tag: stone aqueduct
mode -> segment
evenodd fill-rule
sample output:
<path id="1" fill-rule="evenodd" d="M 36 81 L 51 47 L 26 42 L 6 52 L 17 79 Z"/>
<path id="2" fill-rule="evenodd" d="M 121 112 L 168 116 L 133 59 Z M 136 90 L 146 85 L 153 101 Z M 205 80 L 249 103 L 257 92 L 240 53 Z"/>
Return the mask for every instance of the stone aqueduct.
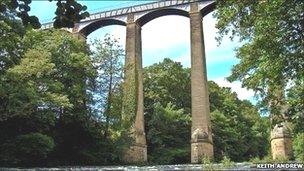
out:
<path id="1" fill-rule="evenodd" d="M 155 2 L 108 11 L 96 13 L 76 24 L 73 29 L 67 30 L 74 33 L 79 33 L 86 37 L 94 31 L 102 27 L 112 25 L 121 25 L 126 26 L 126 49 L 125 65 L 127 66 L 125 72 L 125 84 L 124 92 L 125 98 L 132 98 L 137 103 L 132 106 L 136 112 L 135 123 L 133 124 L 132 131 L 135 142 L 126 153 L 125 160 L 132 163 L 147 161 L 147 149 L 144 125 L 143 85 L 142 66 L 141 33 L 141 27 L 145 24 L 154 19 L 162 16 L 171 15 L 178 15 L 190 18 L 191 44 L 191 109 L 192 117 L 191 140 L 191 162 L 196 163 L 200 162 L 203 155 L 213 159 L 213 144 L 212 140 L 209 103 L 207 81 L 205 50 L 203 34 L 203 27 L 202 23 L 203 17 L 215 9 L 215 2 L 212 0 L 164 0 Z M 52 23 L 48 23 L 41 26 L 45 29 L 52 27 Z"/>

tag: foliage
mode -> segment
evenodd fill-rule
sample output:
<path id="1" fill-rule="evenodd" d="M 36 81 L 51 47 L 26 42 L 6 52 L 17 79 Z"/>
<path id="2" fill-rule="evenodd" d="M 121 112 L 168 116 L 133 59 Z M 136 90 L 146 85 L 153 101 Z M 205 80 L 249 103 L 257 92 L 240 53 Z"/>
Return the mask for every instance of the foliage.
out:
<path id="1" fill-rule="evenodd" d="M 262 163 L 260 158 L 259 157 L 256 157 L 252 158 L 248 161 L 253 164 L 257 164 Z"/>
<path id="2" fill-rule="evenodd" d="M 88 47 L 83 39 L 64 31 L 51 29 L 42 31 L 28 30 L 25 36 L 19 33 L 14 35 L 20 44 L 1 44 L 4 48 L 1 54 L 8 59 L 0 64 L 5 64 L 1 67 L 0 94 L 1 103 L 0 108 L 0 131 L 1 137 L 0 142 L 2 149 L 15 149 L 20 151 L 8 150 L 10 151 L 0 150 L 0 165 L 15 166 L 91 165 L 102 164 L 112 164 L 121 162 L 122 153 L 128 144 L 129 140 L 125 130 L 120 126 L 122 100 L 121 95 L 122 89 L 120 85 L 122 68 L 118 62 L 122 51 L 109 36 L 105 39 L 106 47 L 102 47 L 102 51 L 98 52 L 99 57 L 90 59 Z M 107 88 L 112 87 L 111 104 L 104 108 L 111 114 L 108 121 L 103 120 L 94 110 L 97 102 L 93 97 L 99 87 Z M 38 152 L 31 150 L 31 145 L 42 144 L 37 139 L 33 138 L 26 144 L 18 138 L 24 135 L 33 135 L 37 133 L 51 138 L 54 145 L 37 148 Z M 103 84 L 108 80 L 106 73 L 98 73 L 101 69 L 116 78 L 111 87 Z M 15 148 L 16 143 L 23 147 L 28 147 L 26 151 Z M 111 66 L 105 64 L 115 63 L 116 70 L 114 74 Z M 6 33 L 12 35 L 17 31 L 9 28 Z M 21 45 L 20 52 L 10 47 Z M 16 62 L 9 63 L 12 58 L 16 56 Z M 115 59 L 109 56 L 113 51 Z M 109 99 L 110 94 L 106 94 L 105 99 Z M 101 77 L 106 79 L 99 83 Z M 95 66 L 99 62 L 101 68 Z M 27 151 L 33 152 L 32 157 Z M 105 74 L 98 77 L 97 74 Z M 47 150 L 49 146 L 53 150 Z M 8 37 L 3 37 L 9 41 Z M 46 151 L 42 151 L 44 147 Z"/>
<path id="3" fill-rule="evenodd" d="M 243 46 L 237 49 L 237 57 L 241 61 L 233 67 L 231 76 L 229 77 L 230 81 L 240 80 L 245 87 L 252 89 L 262 98 L 261 104 L 265 109 L 273 108 L 271 114 L 278 117 L 273 117 L 273 125 L 282 121 L 286 118 L 277 115 L 282 115 L 282 106 L 287 105 L 289 106 L 291 102 L 284 100 L 284 97 L 280 97 L 286 90 L 303 85 L 301 80 L 304 78 L 304 60 L 303 56 L 304 42 L 303 26 L 304 18 L 304 2 L 298 0 L 250 1 L 241 1 L 236 0 L 224 1 L 217 0 L 217 10 L 215 15 L 218 20 L 216 25 L 219 30 L 219 42 L 224 35 L 230 35 L 232 38 L 237 37 L 244 42 Z M 292 104 L 292 108 L 304 104 L 298 100 L 298 105 Z M 268 105 L 274 102 L 275 105 Z M 296 109 L 290 108 L 290 110 L 298 110 Z M 277 91 L 283 92 L 278 94 Z"/>
<path id="4" fill-rule="evenodd" d="M 63 2 L 59 0 L 56 2 L 57 8 L 55 12 L 56 16 L 54 19 L 54 28 L 69 27 L 69 28 L 74 27 L 74 24 L 87 17 L 89 17 L 89 13 L 87 12 L 85 12 L 87 8 L 86 6 L 82 5 L 75 0 L 68 0 L 65 2 Z M 54 0 L 50 0 L 48 1 L 52 1 Z"/>
<path id="5" fill-rule="evenodd" d="M 129 138 L 126 131 L 119 123 L 121 119 L 122 97 L 121 73 L 122 68 L 118 60 L 121 52 L 109 36 L 93 54 L 92 60 L 88 55 L 88 49 L 84 41 L 66 32 L 54 30 L 46 31 L 29 31 L 22 40 L 23 51 L 18 63 L 7 68 L 3 74 L 5 81 L 1 80 L 1 84 L 6 87 L 4 99 L 10 99 L 5 107 L 1 107 L 1 116 L 0 127 L 1 137 L 0 144 L 5 148 L 8 141 L 15 145 L 19 136 L 37 133 L 50 137 L 54 142 L 55 146 L 42 146 L 53 150 L 40 151 L 38 157 L 42 165 L 87 165 L 120 163 L 123 150 L 128 146 Z M 144 69 L 145 104 L 146 108 L 145 113 L 146 129 L 150 159 L 154 163 L 182 163 L 189 162 L 190 156 L 190 129 L 191 125 L 190 116 L 191 107 L 190 98 L 190 69 L 185 69 L 178 63 L 166 59 L 163 62 Z M 267 144 L 264 132 L 268 125 L 259 116 L 256 109 L 249 102 L 241 101 L 228 88 L 220 88 L 214 82 L 209 82 L 211 107 L 215 147 L 218 152 L 216 157 L 219 161 L 224 154 L 234 160 L 245 160 L 250 156 L 263 156 L 267 147 L 262 145 Z M 5 151 L 0 151 L 0 162 L 10 165 L 25 166 L 26 159 L 11 155 L 8 164 Z M 93 98 L 94 92 L 104 93 L 101 100 L 104 114 L 99 115 L 95 112 L 97 101 Z M 107 120 L 98 116 L 109 116 Z M 28 162 L 27 165 L 34 165 L 34 162 Z M 113 83 L 108 80 L 112 76 Z M 235 143 L 240 139 L 243 143 Z M 184 92 L 180 94 L 175 92 Z"/>
<path id="6" fill-rule="evenodd" d="M 19 63 L 22 55 L 24 52 L 22 44 L 22 38 L 25 33 L 25 31 L 21 23 L 16 19 L 15 18 L 13 14 L 6 12 L 2 12 L 4 13 L 0 13 L 0 40 L 1 38 L 0 45 L 0 115 L 0 121 L 8 116 L 3 116 L 8 113 L 6 112 L 8 109 L 8 95 L 7 90 L 9 87 L 9 85 L 5 76 L 8 69 Z"/>
<path id="7" fill-rule="evenodd" d="M 136 65 L 131 63 L 130 65 L 126 63 L 124 67 L 126 72 L 124 74 L 125 80 L 122 86 L 123 90 L 122 103 L 122 123 L 123 127 L 129 130 L 132 129 L 133 124 L 135 120 L 137 111 L 137 94 L 138 86 L 137 81 L 139 80 L 135 79 L 139 76 L 136 73 Z"/>
<path id="8" fill-rule="evenodd" d="M 163 106 L 165 106 L 170 102 L 176 106 L 179 109 L 183 108 L 186 113 L 190 113 L 191 100 L 190 93 L 190 69 L 183 69 L 181 64 L 177 62 L 173 62 L 173 61 L 165 57 L 164 61 L 157 64 L 155 64 L 144 69 L 144 78 L 145 110 L 149 113 L 153 113 L 153 105 L 158 102 Z"/>
<path id="9" fill-rule="evenodd" d="M 150 162 L 159 164 L 180 163 L 189 163 L 190 155 L 190 132 L 191 128 L 190 109 L 191 105 L 190 100 L 190 73 L 186 70 L 182 68 L 182 65 L 169 59 L 164 59 L 163 62 L 144 68 L 144 95 L 145 117 L 145 127 L 147 138 L 148 153 Z M 168 152 L 166 154 L 162 151 Z"/>
<path id="10" fill-rule="evenodd" d="M 159 117 L 160 113 L 164 116 L 168 111 L 163 109 L 159 111 L 158 107 L 167 108 L 169 104 L 174 105 L 174 110 L 183 109 L 183 113 L 180 113 L 180 117 L 189 117 L 191 109 L 190 84 L 190 70 L 183 68 L 181 64 L 165 58 L 163 62 L 144 68 L 145 121 L 149 154 L 151 159 L 159 159 L 161 151 L 157 149 L 162 146 L 166 147 L 170 147 L 171 141 L 176 142 L 180 137 L 183 141 L 176 143 L 182 149 L 186 149 L 188 154 L 190 154 L 190 146 L 189 148 L 191 122 L 186 122 L 175 129 L 174 124 L 180 125 L 173 119 L 169 120 L 163 117 Z M 215 155 L 215 161 L 221 161 L 224 156 L 230 157 L 233 161 L 242 161 L 247 160 L 255 156 L 261 157 L 265 156 L 269 147 L 268 137 L 270 128 L 268 118 L 261 118 L 256 108 L 248 101 L 242 101 L 237 98 L 236 94 L 232 92 L 229 88 L 222 88 L 213 82 L 208 82 L 210 103 L 211 117 Z M 157 163 L 168 163 L 168 160 L 160 159 Z M 189 158 L 185 156 L 182 162 L 189 162 Z M 182 96 L 175 92 L 181 92 Z M 169 137 L 172 137 L 170 141 L 167 141 Z M 188 148 L 182 148 L 188 146 Z"/>
<path id="11" fill-rule="evenodd" d="M 122 90 L 128 88 L 123 86 L 121 81 L 122 69 L 120 58 L 123 54 L 121 49 L 109 35 L 102 41 L 96 42 L 96 49 L 90 59 L 88 47 L 83 39 L 62 30 L 28 30 L 25 35 L 25 29 L 16 18 L 20 17 L 25 26 L 30 25 L 36 28 L 40 26 L 37 18 L 28 15 L 30 1 L 22 0 L 0 1 L 1 35 L 0 56 L 0 165 L 17 166 L 88 165 L 97 165 L 121 163 L 122 153 L 129 143 L 128 131 L 121 125 L 122 113 L 122 107 L 129 113 L 135 113 L 125 107 L 135 106 L 136 92 L 135 80 L 130 86 L 130 95 L 122 96 Z M 186 69 L 179 63 L 166 59 L 162 62 L 151 66 L 144 69 L 145 117 L 149 157 L 152 163 L 164 164 L 189 162 L 190 156 L 191 99 L 190 94 L 190 69 Z M 267 118 L 261 118 L 256 108 L 247 101 L 242 101 L 228 88 L 222 88 L 209 81 L 210 104 L 215 152 L 215 158 L 218 162 L 223 159 L 228 164 L 229 160 L 223 156 L 235 161 L 243 161 L 256 156 L 261 157 L 265 156 L 269 147 L 268 138 L 270 126 Z M 271 29 L 270 36 L 274 36 L 274 42 L 270 45 L 277 48 L 271 56 L 259 51 L 251 54 L 264 55 L 260 58 L 249 58 L 248 53 L 256 47 L 261 48 L 256 44 L 250 45 L 255 38 L 247 39 L 248 47 L 239 52 L 239 57 L 245 56 L 248 63 L 254 66 L 261 60 L 262 64 L 252 70 L 261 71 L 259 75 L 244 76 L 248 83 L 244 83 L 247 87 L 254 88 L 267 98 L 267 87 L 275 85 L 280 80 L 278 76 L 283 77 L 282 86 L 291 80 L 292 86 L 288 88 L 287 100 L 291 108 L 290 118 L 295 118 L 295 130 L 300 133 L 303 129 L 301 123 L 303 103 L 301 98 L 303 93 L 303 83 L 301 79 L 301 54 L 291 54 L 292 61 L 287 61 L 282 57 L 288 54 L 289 50 L 280 49 L 275 41 L 279 41 Z M 80 12 L 86 9 L 73 0 L 63 2 L 57 1 L 58 8 L 56 12 L 55 27 L 72 27 L 73 23 L 88 15 Z M 301 16 L 293 12 L 298 10 L 298 4 L 296 9 L 283 8 L 291 12 L 289 15 Z M 241 72 L 235 70 L 231 79 L 237 79 Z M 254 80 L 262 78 L 261 73 L 267 73 L 265 81 Z M 220 10 L 228 10 L 221 3 L 230 3 L 221 1 L 219 6 Z M 290 43 L 296 42 L 302 48 L 297 38 L 286 41 Z M 264 66 L 273 62 L 278 68 Z M 288 47 L 298 53 L 297 48 L 287 44 Z M 261 35 L 257 42 L 262 44 L 264 39 Z M 300 140 L 295 144 L 296 150 L 301 145 Z M 237 5 L 250 5 L 244 1 Z M 289 62 L 286 67 L 280 65 L 284 62 Z M 265 33 L 262 26 L 258 32 Z M 278 59 L 274 59 L 273 55 L 278 55 Z M 269 47 L 265 42 L 262 46 Z M 258 12 L 264 12 L 262 7 Z M 274 69 L 270 74 L 268 69 Z M 278 4 L 271 4 L 278 8 Z M 286 39 L 286 34 L 281 37 Z M 248 71 L 240 66 L 243 71 Z M 135 79 L 136 74 L 130 79 Z M 265 88 L 261 92 L 260 87 Z"/>
<path id="12" fill-rule="evenodd" d="M 10 99 L 7 105 L 7 116 L 13 117 L 12 116 L 20 114 L 20 112 L 25 115 L 31 113 L 36 107 L 40 111 L 53 111 L 60 110 L 61 107 L 69 108 L 75 105 L 73 97 L 84 93 L 84 89 L 86 86 L 86 78 L 93 77 L 94 73 L 88 57 L 82 51 L 86 51 L 86 47 L 82 45 L 83 41 L 79 41 L 76 37 L 61 31 L 31 31 L 25 36 L 23 43 L 24 48 L 29 49 L 25 54 L 19 65 L 17 65 L 8 70 L 6 77 L 6 84 L 15 85 L 7 88 L 7 91 Z M 89 98 L 84 95 L 83 102 Z"/>
<path id="13" fill-rule="evenodd" d="M 68 144 L 70 136 L 65 135 L 67 126 L 74 122 L 77 127 L 70 131 L 69 134 L 76 133 L 73 138 L 77 138 L 81 139 L 82 135 L 83 124 L 78 125 L 75 123 L 84 123 L 90 125 L 92 121 L 88 108 L 88 104 L 91 100 L 91 95 L 85 91 L 90 89 L 90 80 L 94 79 L 95 73 L 88 55 L 85 54 L 88 52 L 84 40 L 80 40 L 75 36 L 69 33 L 56 30 L 51 30 L 47 31 L 29 31 L 22 41 L 22 45 L 26 52 L 18 65 L 15 65 L 5 72 L 4 79 L 1 83 L 6 89 L 4 98 L 9 99 L 5 106 L 1 107 L 1 116 L 2 120 L 0 124 L 4 130 L 9 130 L 2 134 L 1 144 L 9 140 L 13 140 L 20 135 L 36 132 L 40 132 L 52 137 L 56 144 L 51 156 L 62 162 L 61 157 L 63 153 L 70 156 L 91 147 L 89 142 L 93 139 L 84 139 L 74 142 L 76 148 Z M 23 166 L 25 161 L 23 159 L 18 163 Z M 64 150 L 57 154 L 59 148 Z M 93 135 L 86 132 L 85 134 L 91 136 Z M 30 165 L 35 161 L 26 163 Z M 86 144 L 86 146 L 81 146 L 81 144 Z M 69 151 L 72 147 L 73 151 Z M 78 131 L 77 133 L 72 131 Z"/>
<path id="14" fill-rule="evenodd" d="M 43 107 L 43 106 L 51 108 L 50 110 L 54 107 L 64 106 L 65 107 L 70 107 L 71 105 L 66 95 L 60 93 L 60 88 L 55 86 L 61 84 L 51 78 L 54 71 L 54 64 L 50 62 L 50 54 L 45 53 L 37 50 L 29 50 L 25 55 L 25 57 L 21 60 L 20 64 L 8 70 L 8 78 L 10 79 L 9 83 L 16 85 L 11 89 L 9 89 L 10 96 L 10 100 L 8 104 L 9 112 L 10 117 L 17 115 L 27 114 L 31 113 L 30 109 L 31 110 L 37 106 Z M 27 96 L 27 100 L 23 100 L 21 99 Z"/>
<path id="15" fill-rule="evenodd" d="M 75 0 L 69 0 L 65 1 L 57 0 L 56 6 L 57 4 L 57 8 L 55 12 L 56 16 L 54 19 L 54 27 L 57 28 L 66 27 L 70 27 L 68 28 L 74 27 L 74 24 L 85 18 L 89 16 L 89 12 L 83 12 L 86 11 L 87 7 L 82 5 Z M 30 16 L 29 13 L 30 9 L 31 11 L 30 5 L 32 1 L 33 0 L 2 0 L 0 3 L 0 13 L 15 13 L 17 17 L 21 19 L 24 26 L 30 26 L 34 28 L 40 28 L 41 26 L 39 19 L 35 16 Z M 50 2 L 54 0 L 49 0 Z"/>
<path id="16" fill-rule="evenodd" d="M 31 134 L 20 135 L 13 139 L 6 141 L 1 147 L 2 155 L 0 156 L 2 165 L 6 165 L 9 166 L 13 165 L 18 166 L 18 165 L 29 166 L 42 166 L 46 164 L 47 158 L 50 153 L 54 148 L 55 144 L 52 138 L 46 135 L 44 135 L 40 133 L 29 133 Z"/>
<path id="17" fill-rule="evenodd" d="M 245 87 L 252 89 L 261 97 L 260 106 L 270 112 L 271 116 L 272 126 L 287 120 L 293 125 L 293 131 L 295 135 L 304 131 L 303 123 L 304 119 L 303 106 L 304 103 L 303 98 L 304 91 L 303 86 L 304 72 L 304 33 L 303 29 L 304 17 L 304 2 L 297 0 L 253 1 L 241 1 L 234 0 L 230 1 L 217 1 L 217 5 L 218 9 L 215 14 L 218 19 L 217 28 L 219 28 L 219 42 L 224 35 L 230 35 L 231 38 L 238 37 L 245 44 L 237 49 L 237 57 L 241 61 L 233 67 L 231 76 L 229 77 L 230 81 L 240 80 Z M 295 137 L 295 149 L 301 149 L 300 140 Z M 297 152 L 301 155 L 300 151 Z"/>
<path id="18" fill-rule="evenodd" d="M 304 124 L 303 126 L 304 118 L 304 94 L 304 78 L 299 80 L 298 80 L 296 84 L 291 88 L 290 89 L 287 94 L 287 100 L 290 107 L 290 108 L 287 114 L 286 115 L 288 116 L 289 120 L 293 125 L 293 130 L 294 134 L 303 133 L 304 131 Z"/>
<path id="19" fill-rule="evenodd" d="M 154 108 L 154 112 L 151 117 L 149 121 L 147 126 L 150 130 L 147 132 L 148 146 L 148 151 L 152 152 L 148 155 L 151 155 L 150 162 L 155 163 L 169 164 L 176 163 L 182 163 L 186 162 L 185 159 L 190 159 L 190 152 L 188 149 L 190 148 L 190 144 L 184 142 L 190 142 L 189 136 L 190 134 L 190 127 L 191 119 L 189 115 L 190 114 L 186 115 L 182 109 L 177 110 L 175 106 L 170 103 L 168 103 L 166 107 L 162 107 L 160 103 L 156 103 Z"/>
<path id="20" fill-rule="evenodd" d="M 304 133 L 300 133 L 298 134 L 297 134 L 293 140 L 293 145 L 294 153 L 296 160 L 303 162 L 304 162 Z"/>
<path id="21" fill-rule="evenodd" d="M 6 12 L 2 12 L 4 13 L 0 13 L 0 21 L 1 19 L 0 26 L 0 40 L 1 38 L 0 47 L 0 73 L 1 75 L 10 67 L 18 63 L 21 55 L 23 51 L 21 43 L 22 38 L 25 33 L 25 31 L 21 23 L 16 19 L 15 18 L 13 14 Z"/>
<path id="22" fill-rule="evenodd" d="M 116 105 L 121 105 L 122 102 L 120 101 L 116 103 L 119 99 L 115 98 L 115 95 L 118 95 L 117 91 L 120 91 L 120 85 L 122 81 L 123 70 L 122 59 L 123 55 L 123 50 L 116 39 L 107 34 L 102 41 L 100 40 L 95 40 L 92 45 L 94 48 L 91 58 L 93 59 L 95 69 L 99 72 L 98 76 L 95 83 L 95 90 L 94 94 L 96 94 L 94 107 L 95 111 L 100 118 L 100 119 L 105 120 L 105 139 L 107 135 L 112 127 L 121 124 L 120 117 L 121 119 L 121 107 Z"/>
<path id="23" fill-rule="evenodd" d="M 212 160 L 209 159 L 211 158 L 209 158 L 205 156 L 205 157 L 202 158 L 202 162 L 201 162 L 203 166 L 203 170 L 212 171 L 217 169 L 215 167 Z"/>
<path id="24" fill-rule="evenodd" d="M 100 129 L 102 130 L 103 143 L 103 147 L 107 147 L 107 155 L 112 157 L 103 156 L 105 163 L 122 162 L 122 154 L 128 146 L 131 141 L 127 131 L 128 129 L 124 128 L 122 124 L 122 101 L 123 97 L 122 90 L 122 84 L 123 68 L 122 59 L 124 55 L 124 52 L 121 46 L 119 45 L 117 40 L 113 38 L 113 36 L 106 34 L 103 40 L 95 40 L 92 45 L 93 47 L 91 57 L 93 61 L 94 67 L 98 74 L 94 82 L 94 89 L 93 91 L 94 97 L 92 105 L 93 112 L 96 119 L 101 125 Z"/>
<path id="25" fill-rule="evenodd" d="M 222 161 L 221 162 L 223 168 L 226 169 L 233 168 L 235 165 L 236 164 L 232 161 L 231 161 L 229 157 L 224 156 Z"/>
<path id="26" fill-rule="evenodd" d="M 303 52 L 302 50 L 304 45 L 303 38 L 303 29 L 302 24 L 304 15 L 303 10 L 304 2 L 296 0 L 289 1 L 283 0 L 277 0 L 275 1 L 258 1 L 252 2 L 246 1 L 242 2 L 236 1 L 218 1 L 216 15 L 218 18 L 217 28 L 219 28 L 219 38 L 227 34 L 231 33 L 231 36 L 239 36 L 240 39 L 248 41 L 239 49 L 237 57 L 241 59 L 240 64 L 235 67 L 232 76 L 234 78 L 242 78 L 244 85 L 258 90 L 258 88 L 265 90 L 263 86 L 283 81 L 285 84 L 289 80 L 295 80 L 303 77 Z M 253 81 L 257 79 L 255 84 Z"/>
<path id="27" fill-rule="evenodd" d="M 229 157 L 234 161 L 238 161 L 247 160 L 253 156 L 262 156 L 266 155 L 267 150 L 269 147 L 268 137 L 269 135 L 269 130 L 267 120 L 269 118 L 261 118 L 258 113 L 256 108 L 251 105 L 248 101 L 242 101 L 237 98 L 236 94 L 231 92 L 230 88 L 222 88 L 217 85 L 213 82 L 209 82 L 209 89 L 211 117 L 212 126 L 214 135 L 213 139 L 215 146 L 214 145 L 215 160 L 220 161 L 225 156 Z"/>

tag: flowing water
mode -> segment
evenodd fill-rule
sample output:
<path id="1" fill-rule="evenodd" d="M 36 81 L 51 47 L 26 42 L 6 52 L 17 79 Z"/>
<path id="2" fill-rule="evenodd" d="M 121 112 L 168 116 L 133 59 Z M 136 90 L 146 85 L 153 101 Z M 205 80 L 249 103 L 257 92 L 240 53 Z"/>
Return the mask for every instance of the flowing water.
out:
<path id="1" fill-rule="evenodd" d="M 269 171 L 274 170 L 274 169 L 257 169 L 257 165 L 256 164 L 244 163 L 235 163 L 232 168 L 228 169 L 226 168 L 228 167 L 221 164 L 214 164 L 208 165 L 194 164 L 172 165 L 167 165 L 145 166 L 92 166 L 88 167 L 80 166 L 79 167 L 73 166 L 64 167 L 52 168 L 1 168 L 0 166 L 0 171 L 173 171 L 177 170 L 188 171 L 211 170 L 234 170 L 243 171 L 250 170 L 250 171 L 254 170 L 261 171 L 261 170 L 265 171 Z M 303 170 L 304 165 L 302 169 L 275 169 L 276 170 Z"/>
<path id="2" fill-rule="evenodd" d="M 208 170 L 214 168 L 219 168 L 220 166 L 216 164 L 215 164 L 211 166 L 204 167 L 200 164 L 185 164 L 181 165 L 166 165 L 146 166 L 105 166 L 77 167 L 68 167 L 48 168 L 27 168 L 29 169 L 21 168 L 0 168 L 0 171 L 172 171 L 176 170 L 191 171 Z M 236 164 L 235 168 L 231 170 L 250 170 L 250 165 L 242 164 Z"/>

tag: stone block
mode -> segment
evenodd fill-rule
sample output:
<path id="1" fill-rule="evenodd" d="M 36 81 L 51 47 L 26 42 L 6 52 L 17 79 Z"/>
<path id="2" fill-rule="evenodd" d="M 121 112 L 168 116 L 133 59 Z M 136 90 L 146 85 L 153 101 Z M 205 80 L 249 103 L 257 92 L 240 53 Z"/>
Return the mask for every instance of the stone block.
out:
<path id="1" fill-rule="evenodd" d="M 271 147 L 272 157 L 274 160 L 283 158 L 285 159 L 289 159 L 291 158 L 293 153 L 292 148 L 292 138 L 289 130 L 286 126 L 286 124 L 279 124 L 275 126 L 271 133 Z"/>
<path id="2" fill-rule="evenodd" d="M 203 158 L 206 157 L 210 158 L 208 159 L 213 159 L 214 154 L 213 151 L 213 144 L 212 144 L 209 142 L 192 142 L 191 145 L 191 163 L 201 163 Z"/>
<path id="3" fill-rule="evenodd" d="M 147 147 L 144 145 L 134 145 L 130 147 L 125 153 L 123 157 L 124 162 L 129 163 L 138 164 L 147 162 Z"/>

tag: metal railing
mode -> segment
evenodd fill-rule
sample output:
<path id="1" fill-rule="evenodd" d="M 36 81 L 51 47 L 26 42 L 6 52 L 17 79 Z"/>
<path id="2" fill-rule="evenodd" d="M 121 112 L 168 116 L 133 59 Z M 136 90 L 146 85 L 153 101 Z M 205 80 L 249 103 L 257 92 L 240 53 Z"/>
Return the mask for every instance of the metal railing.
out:
<path id="1" fill-rule="evenodd" d="M 80 21 L 80 23 L 83 22 L 99 19 L 104 18 L 108 18 L 120 16 L 129 14 L 130 13 L 142 12 L 151 10 L 156 9 L 158 9 L 173 6 L 177 6 L 192 3 L 190 2 L 195 2 L 202 1 L 204 0 L 160 0 L 160 1 L 143 4 L 127 7 L 120 8 L 116 9 L 99 12 L 91 14 L 90 15 L 90 16 Z M 42 24 L 42 28 L 44 29 L 53 27 L 53 22 L 47 22 L 49 23 Z"/>

